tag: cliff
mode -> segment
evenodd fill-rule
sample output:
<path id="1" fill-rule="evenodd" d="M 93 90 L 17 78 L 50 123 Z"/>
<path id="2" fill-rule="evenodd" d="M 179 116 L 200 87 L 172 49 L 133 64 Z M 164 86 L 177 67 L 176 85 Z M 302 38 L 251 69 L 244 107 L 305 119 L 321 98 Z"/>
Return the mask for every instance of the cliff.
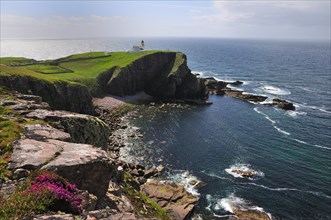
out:
<path id="1" fill-rule="evenodd" d="M 129 65 L 122 67 L 116 66 L 101 74 L 97 78 L 97 83 L 94 92 L 97 94 L 107 93 L 119 96 L 133 95 L 138 92 L 143 91 L 152 96 L 160 98 L 187 99 L 202 99 L 206 97 L 205 91 L 206 93 L 205 87 L 201 81 L 194 75 L 191 72 L 187 65 L 187 58 L 183 53 L 169 52 L 157 52 L 143 57 L 134 61 Z"/>
<path id="2" fill-rule="evenodd" d="M 35 77 L 19 75 L 0 75 L 0 85 L 12 90 L 27 94 L 35 94 L 41 96 L 43 100 L 48 103 L 52 109 L 66 110 L 81 113 L 94 115 L 95 113 L 94 108 L 92 102 L 92 97 L 86 87 L 82 85 L 78 84 L 74 84 L 63 81 L 51 82 L 41 79 Z"/>
<path id="3" fill-rule="evenodd" d="M 55 60 L 43 61 L 36 61 L 31 59 L 21 58 L 0 58 L 0 85 L 23 93 L 28 93 L 41 96 L 50 105 L 52 109 L 66 110 L 80 113 L 91 114 L 95 113 L 93 108 L 91 95 L 98 96 L 109 94 L 120 96 L 132 95 L 143 90 L 148 94 L 158 98 L 177 99 L 205 99 L 207 95 L 206 89 L 202 80 L 193 75 L 187 65 L 187 58 L 183 53 L 166 51 L 144 51 L 146 52 L 128 54 L 123 52 L 114 52 L 110 53 L 98 52 L 94 52 L 82 54 L 77 54 Z"/>

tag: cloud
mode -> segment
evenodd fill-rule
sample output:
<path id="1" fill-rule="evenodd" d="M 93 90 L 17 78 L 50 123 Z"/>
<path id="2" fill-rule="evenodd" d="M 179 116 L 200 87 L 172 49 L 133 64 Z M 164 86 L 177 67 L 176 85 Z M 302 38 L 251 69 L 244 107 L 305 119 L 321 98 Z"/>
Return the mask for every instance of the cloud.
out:
<path id="1" fill-rule="evenodd" d="M 70 17 L 62 16 L 56 16 L 40 18 L 7 14 L 1 14 L 1 38 L 10 38 L 20 36 L 31 38 L 52 38 L 75 37 L 100 37 L 109 35 L 111 33 L 121 33 L 120 25 L 127 21 L 127 18 L 123 16 L 99 16 L 95 15 L 87 16 L 68 16 Z"/>
<path id="2" fill-rule="evenodd" d="M 330 39 L 330 1 L 247 1 L 243 0 L 239 1 L 214 1 L 212 5 L 214 10 L 209 14 L 201 14 L 192 15 L 192 21 L 201 26 L 204 25 L 205 30 L 212 30 L 212 35 L 222 35 L 226 37 L 251 37 L 280 38 L 317 38 Z"/>
<path id="3" fill-rule="evenodd" d="M 225 25 L 239 24 L 266 25 L 274 25 L 313 26 L 317 25 L 330 26 L 330 1 L 214 1 L 213 5 L 215 13 L 210 15 L 196 16 L 193 17 L 194 20 L 199 20 L 205 22 L 216 22 Z"/>

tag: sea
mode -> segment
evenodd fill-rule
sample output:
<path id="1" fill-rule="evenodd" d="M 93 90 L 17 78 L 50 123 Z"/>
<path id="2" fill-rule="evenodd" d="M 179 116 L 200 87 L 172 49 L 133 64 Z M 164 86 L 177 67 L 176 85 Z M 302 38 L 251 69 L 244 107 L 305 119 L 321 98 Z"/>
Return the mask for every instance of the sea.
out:
<path id="1" fill-rule="evenodd" d="M 268 213 L 275 219 L 331 219 L 331 52 L 330 41 L 293 40 L 232 39 L 200 38 L 102 38 L 104 39 L 18 40 L 1 40 L 1 57 L 13 56 L 33 58 L 40 60 L 53 59 L 76 53 L 95 51 L 124 51 L 144 40 L 146 49 L 158 49 L 184 52 L 188 59 L 188 65 L 192 72 L 203 77 L 213 77 L 220 80 L 231 81 L 239 80 L 245 83 L 237 88 L 250 93 L 269 96 L 268 102 L 275 98 L 282 98 L 295 104 L 296 111 L 285 111 L 278 108 L 249 103 L 231 97 L 210 95 L 209 99 L 214 103 L 208 106 L 160 105 L 145 105 L 138 108 L 135 113 L 125 118 L 130 125 L 138 129 L 144 135 L 138 142 L 123 150 L 124 157 L 141 162 L 149 166 L 163 164 L 166 168 L 164 178 L 184 184 L 188 191 L 201 197 L 194 211 L 194 219 L 226 219 L 233 214 L 235 208 L 262 210 Z M 240 175 L 233 170 L 253 170 L 256 176 L 247 178 Z M 204 182 L 203 187 L 194 187 L 188 183 L 194 180 Z"/>

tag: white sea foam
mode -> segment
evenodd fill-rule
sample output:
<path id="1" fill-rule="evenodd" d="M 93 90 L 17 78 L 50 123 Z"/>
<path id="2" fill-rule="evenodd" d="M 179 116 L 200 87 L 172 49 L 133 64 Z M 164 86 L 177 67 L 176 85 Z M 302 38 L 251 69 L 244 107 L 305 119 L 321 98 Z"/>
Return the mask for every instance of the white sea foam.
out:
<path id="1" fill-rule="evenodd" d="M 213 177 L 219 179 L 225 180 L 229 180 L 229 178 L 223 177 L 218 175 L 214 173 L 208 173 L 204 171 L 200 171 L 206 175 L 211 176 L 209 177 Z"/>
<path id="2" fill-rule="evenodd" d="M 277 131 L 286 135 L 290 135 L 290 133 L 279 128 L 280 127 L 274 126 L 273 126 Z"/>
<path id="3" fill-rule="evenodd" d="M 260 111 L 259 110 L 257 106 L 256 108 L 255 106 L 254 111 L 262 115 L 273 124 L 277 123 L 275 122 L 277 121 L 272 120 L 268 115 Z"/>
<path id="4" fill-rule="evenodd" d="M 224 198 L 219 199 L 214 197 L 210 195 L 207 195 L 206 197 L 208 204 L 209 205 L 205 208 L 213 212 L 214 211 L 218 211 L 223 210 L 234 214 L 237 210 L 247 211 L 248 210 L 253 210 L 266 213 L 269 217 L 271 220 L 272 218 L 271 214 L 268 213 L 263 210 L 263 208 L 256 206 L 250 204 L 250 202 L 236 196 L 233 193 L 228 196 Z M 232 215 L 223 215 L 222 216 L 223 217 L 227 217 Z M 221 215 L 219 215 L 217 216 L 221 216 Z"/>
<path id="5" fill-rule="evenodd" d="M 271 119 L 268 115 L 258 110 L 260 109 L 257 107 L 255 107 L 254 110 L 256 112 L 259 114 L 263 115 L 267 120 L 271 122 L 274 128 L 279 132 L 286 135 L 290 135 L 290 133 L 286 131 L 283 130 L 274 124 L 278 123 L 276 121 Z"/>
<path id="6" fill-rule="evenodd" d="M 287 187 L 281 188 L 283 187 L 277 188 L 273 188 L 258 184 L 250 182 L 246 182 L 248 183 L 240 183 L 243 185 L 251 185 L 262 188 L 272 191 L 296 191 L 311 194 L 315 194 L 313 195 L 324 197 L 330 199 L 331 199 L 331 196 L 325 194 L 321 192 L 311 191 L 302 190 L 294 188 L 285 188 Z"/>
<path id="7" fill-rule="evenodd" d="M 293 138 L 293 140 L 294 140 L 299 143 L 312 146 L 319 148 L 331 150 L 331 148 L 315 144 L 311 144 L 306 142 L 305 141 Z"/>
<path id="8" fill-rule="evenodd" d="M 205 75 L 207 71 L 191 71 L 193 75 L 194 74 L 199 74 L 199 76 L 203 77 L 207 77 Z"/>
<path id="9" fill-rule="evenodd" d="M 297 139 L 292 139 L 298 142 L 299 143 L 300 143 L 308 145 L 308 143 L 304 141 Z"/>
<path id="10" fill-rule="evenodd" d="M 331 150 L 331 148 L 319 145 L 312 145 L 319 148 L 321 148 Z"/>
<path id="11" fill-rule="evenodd" d="M 285 114 L 291 117 L 295 118 L 299 115 L 307 115 L 307 113 L 306 112 L 298 111 L 285 111 Z"/>
<path id="12" fill-rule="evenodd" d="M 258 176 L 263 177 L 264 175 L 265 174 L 261 171 L 252 169 L 250 165 L 248 164 L 236 164 L 234 165 L 233 165 L 229 168 L 225 169 L 226 172 L 231 175 L 237 178 L 244 178 L 243 173 L 252 173 L 253 176 Z M 251 179 L 250 177 L 249 179 Z"/>
<path id="13" fill-rule="evenodd" d="M 178 170 L 174 171 L 174 174 L 168 176 L 167 179 L 167 180 L 178 183 L 183 184 L 187 192 L 191 193 L 191 194 L 199 196 L 200 195 L 197 189 L 197 186 L 202 182 L 198 178 L 192 175 L 189 171 L 181 170 Z M 189 183 L 193 182 L 193 181 L 197 183 L 193 185 Z"/>
<path id="14" fill-rule="evenodd" d="M 300 108 L 306 108 L 316 110 L 329 114 L 331 114 L 331 111 L 326 110 L 325 107 L 326 106 L 315 106 L 304 104 L 295 104 Z"/>
<path id="15" fill-rule="evenodd" d="M 291 94 L 291 92 L 285 89 L 278 88 L 273 86 L 267 85 L 263 86 L 259 89 L 262 89 L 262 91 L 270 94 L 279 95 L 287 95 Z"/>

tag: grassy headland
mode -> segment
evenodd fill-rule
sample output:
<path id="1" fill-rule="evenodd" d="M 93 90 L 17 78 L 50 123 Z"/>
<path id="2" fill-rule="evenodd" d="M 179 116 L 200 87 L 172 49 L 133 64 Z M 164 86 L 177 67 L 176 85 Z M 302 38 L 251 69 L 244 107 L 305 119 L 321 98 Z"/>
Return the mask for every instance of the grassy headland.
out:
<path id="1" fill-rule="evenodd" d="M 91 88 L 95 83 L 97 76 L 115 66 L 124 67 L 136 60 L 144 56 L 162 51 L 152 50 L 154 51 L 146 51 L 138 53 L 112 52 L 107 53 L 105 52 L 91 52 L 73 55 L 55 60 L 39 61 L 25 58 L 9 57 L 0 58 L 0 75 L 17 75 L 33 77 L 51 82 L 58 81 L 66 81 L 70 83 L 81 83 L 91 89 Z"/>

